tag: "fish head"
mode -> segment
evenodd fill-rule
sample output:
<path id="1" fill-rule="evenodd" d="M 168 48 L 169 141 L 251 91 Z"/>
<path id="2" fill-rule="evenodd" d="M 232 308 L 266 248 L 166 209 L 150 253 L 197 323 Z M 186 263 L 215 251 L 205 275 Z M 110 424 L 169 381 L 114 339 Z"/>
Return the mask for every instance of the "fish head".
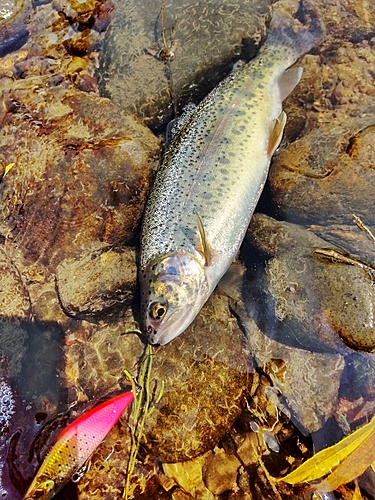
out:
<path id="1" fill-rule="evenodd" d="M 187 253 L 177 252 L 162 258 L 157 259 L 148 265 L 140 274 L 141 296 L 141 311 L 144 333 L 151 344 L 165 345 L 179 335 L 191 324 L 208 297 L 208 285 L 203 266 L 195 257 Z"/>

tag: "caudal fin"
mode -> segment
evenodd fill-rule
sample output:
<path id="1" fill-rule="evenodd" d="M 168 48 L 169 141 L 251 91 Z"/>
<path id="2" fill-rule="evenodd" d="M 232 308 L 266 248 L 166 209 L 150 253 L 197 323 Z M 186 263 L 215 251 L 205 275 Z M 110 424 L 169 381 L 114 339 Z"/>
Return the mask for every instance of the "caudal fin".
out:
<path id="1" fill-rule="evenodd" d="M 264 48 L 284 46 L 290 49 L 289 52 L 295 61 L 303 55 L 308 52 L 324 38 L 325 31 L 317 12 L 310 0 L 301 0 L 300 7 L 294 18 L 290 13 L 282 12 L 281 9 L 274 10 L 272 17 L 268 36 L 265 43 Z M 282 5 L 282 1 L 277 3 Z"/>

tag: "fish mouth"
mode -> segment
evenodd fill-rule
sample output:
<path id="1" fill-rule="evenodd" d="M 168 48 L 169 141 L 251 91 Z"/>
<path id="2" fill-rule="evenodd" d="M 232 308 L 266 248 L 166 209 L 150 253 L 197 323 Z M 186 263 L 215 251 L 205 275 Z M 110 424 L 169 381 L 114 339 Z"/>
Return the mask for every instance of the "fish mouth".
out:
<path id="1" fill-rule="evenodd" d="M 181 334 L 191 323 L 195 318 L 194 307 L 191 305 L 185 307 L 182 309 L 176 310 L 166 316 L 166 317 L 156 330 L 150 323 L 146 328 L 146 336 L 149 344 L 162 346 L 165 345 Z"/>
<path id="2" fill-rule="evenodd" d="M 156 329 L 152 328 L 152 327 L 150 324 L 146 329 L 146 337 L 149 344 L 154 345 L 159 345 L 158 338 L 158 333 Z"/>

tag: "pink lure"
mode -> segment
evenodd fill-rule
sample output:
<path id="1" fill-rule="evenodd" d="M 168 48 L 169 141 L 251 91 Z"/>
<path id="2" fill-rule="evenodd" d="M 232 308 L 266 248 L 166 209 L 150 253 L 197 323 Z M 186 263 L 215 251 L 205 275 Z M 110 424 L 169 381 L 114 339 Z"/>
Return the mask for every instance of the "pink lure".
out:
<path id="1" fill-rule="evenodd" d="M 60 433 L 56 442 L 44 460 L 24 497 L 25 500 L 50 500 L 73 476 L 79 470 L 94 451 L 103 440 L 120 417 L 129 404 L 133 401 L 134 397 L 132 391 L 113 398 L 95 407 L 75 420 Z"/>

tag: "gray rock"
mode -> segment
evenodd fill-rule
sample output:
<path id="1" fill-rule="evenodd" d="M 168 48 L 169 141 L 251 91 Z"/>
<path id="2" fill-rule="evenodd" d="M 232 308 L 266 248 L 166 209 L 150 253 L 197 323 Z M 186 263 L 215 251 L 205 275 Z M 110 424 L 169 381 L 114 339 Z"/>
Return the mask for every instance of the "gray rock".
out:
<path id="1" fill-rule="evenodd" d="M 317 353 L 289 346 L 270 338 L 260 330 L 254 321 L 248 317 L 243 308 L 233 305 L 234 308 L 240 319 L 241 323 L 247 334 L 250 350 L 254 357 L 257 364 L 271 379 L 275 390 L 270 390 L 267 397 L 286 414 L 305 435 L 319 430 L 333 414 L 336 406 L 339 392 L 341 377 L 344 367 L 344 359 L 342 355 L 330 353 Z"/>
<path id="2" fill-rule="evenodd" d="M 249 59 L 254 53 L 254 45 L 258 43 L 265 31 L 265 22 L 271 2 L 267 0 L 242 1 L 238 0 L 216 0 L 192 2 L 188 0 L 176 0 L 166 3 L 164 12 L 167 43 L 170 44 L 170 33 L 173 26 L 174 58 L 168 63 L 155 57 L 162 47 L 160 10 L 161 2 L 152 0 L 139 2 L 131 0 L 117 2 L 114 19 L 105 40 L 100 62 L 101 92 L 125 108 L 135 110 L 151 127 L 162 127 L 170 118 L 173 111 L 173 101 L 177 109 L 191 101 L 197 102 L 215 86 L 230 70 L 234 60 L 240 58 Z"/>
<path id="3" fill-rule="evenodd" d="M 262 330 L 275 339 L 295 347 L 324 352 L 351 352 L 345 344 L 353 348 L 372 352 L 375 348 L 374 328 L 371 321 L 375 298 L 372 278 L 368 271 L 357 266 L 320 257 L 314 253 L 315 249 L 331 249 L 339 253 L 340 249 L 334 247 L 314 234 L 294 224 L 278 221 L 257 213 L 250 224 L 249 238 L 258 250 L 265 252 L 272 257 L 268 262 L 262 278 L 268 309 L 258 316 Z"/>
<path id="4" fill-rule="evenodd" d="M 0 6 L 0 57 L 2 57 L 6 54 L 21 47 L 26 41 L 28 36 L 28 32 L 26 28 L 26 23 L 31 12 L 31 2 L 27 0 L 2 0 Z"/>
<path id="5" fill-rule="evenodd" d="M 5 354 L 9 361 L 9 371 L 7 374 L 8 377 L 14 377 L 19 375 L 27 348 L 28 333 L 22 326 L 19 321 L 10 320 L 6 321 L 0 321 L 0 352 Z"/>

